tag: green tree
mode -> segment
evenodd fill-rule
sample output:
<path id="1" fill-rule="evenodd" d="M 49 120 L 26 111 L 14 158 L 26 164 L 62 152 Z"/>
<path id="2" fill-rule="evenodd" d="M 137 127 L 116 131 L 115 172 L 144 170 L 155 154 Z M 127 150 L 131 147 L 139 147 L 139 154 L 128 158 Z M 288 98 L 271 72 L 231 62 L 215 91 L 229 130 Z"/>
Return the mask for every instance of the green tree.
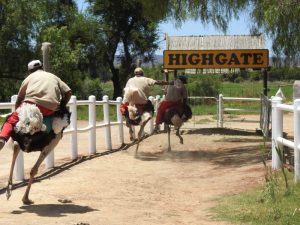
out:
<path id="1" fill-rule="evenodd" d="M 28 61 L 32 59 L 34 55 L 35 41 L 37 33 L 36 27 L 41 17 L 39 4 L 35 1 L 24 0 L 20 1 L 16 0 L 0 0 L 0 60 L 1 64 L 0 71 L 0 87 L 1 91 L 0 98 L 1 101 L 10 101 L 10 96 L 17 93 L 20 82 L 24 79 L 27 68 L 26 67 Z"/>
<path id="2" fill-rule="evenodd" d="M 158 47 L 157 43 L 158 37 L 157 28 L 158 26 L 157 19 L 151 16 L 147 11 L 146 5 L 142 1 L 134 0 L 116 1 L 118 0 L 89 0 L 91 5 L 90 9 L 93 15 L 98 19 L 99 27 L 102 31 L 101 37 L 104 44 L 103 58 L 112 73 L 112 78 L 114 89 L 114 98 L 122 95 L 122 89 L 133 70 L 135 61 L 137 58 L 142 56 L 145 61 L 153 59 L 154 52 Z M 117 61 L 119 65 L 115 65 Z"/>
<path id="3" fill-rule="evenodd" d="M 259 0 L 253 0 L 251 5 L 252 9 L 253 26 L 252 31 L 257 33 L 262 31 L 267 33 L 271 37 L 273 41 L 272 47 L 274 52 L 277 56 L 284 56 L 288 59 L 291 60 L 299 57 L 300 45 L 300 35 L 299 37 L 300 29 L 300 0 L 283 0 L 279 1 L 271 0 L 257 1 Z"/>
<path id="4" fill-rule="evenodd" d="M 0 74 L 2 79 L 14 79 L 21 80 L 24 76 L 24 72 L 29 59 L 31 59 L 33 54 L 33 48 L 35 36 L 34 27 L 35 29 L 35 21 L 39 21 L 39 13 L 27 13 L 37 11 L 38 3 L 27 0 L 20 1 L 16 0 L 1 0 L 0 3 L 0 63 L 1 61 Z"/>
<path id="5" fill-rule="evenodd" d="M 228 27 L 228 23 L 233 17 L 238 18 L 239 12 L 247 6 L 248 1 L 244 0 L 168 0 L 167 3 L 167 19 L 173 19 L 179 27 L 185 20 L 190 19 L 206 24 L 210 23 L 214 25 L 218 29 L 226 33 Z"/>

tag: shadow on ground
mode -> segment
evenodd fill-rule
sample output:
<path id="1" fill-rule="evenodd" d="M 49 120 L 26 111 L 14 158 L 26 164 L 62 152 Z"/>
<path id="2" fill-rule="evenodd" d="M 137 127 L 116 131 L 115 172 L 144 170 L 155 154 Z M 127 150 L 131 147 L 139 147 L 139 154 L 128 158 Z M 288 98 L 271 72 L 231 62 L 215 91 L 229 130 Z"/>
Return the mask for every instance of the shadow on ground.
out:
<path id="1" fill-rule="evenodd" d="M 230 148 L 219 151 L 208 151 L 204 150 L 190 151 L 186 151 L 182 150 L 182 151 L 173 150 L 169 152 L 168 151 L 162 152 L 151 153 L 143 152 L 139 152 L 136 158 L 140 160 L 147 161 L 157 161 L 161 160 L 179 162 L 187 162 L 185 163 L 194 162 L 208 161 L 221 167 L 241 167 L 247 165 L 258 164 L 256 163 L 262 162 L 262 152 L 260 151 L 258 146 L 251 146 L 246 146 L 234 148 Z"/>
<path id="2" fill-rule="evenodd" d="M 118 149 L 116 149 L 99 153 L 95 153 L 95 154 L 87 156 L 77 156 L 79 157 L 75 160 L 66 162 L 58 166 L 56 166 L 51 169 L 50 169 L 41 175 L 34 178 L 34 182 L 33 183 L 39 182 L 45 179 L 47 179 L 59 174 L 79 164 L 84 162 L 95 158 L 100 157 L 114 153 L 122 150 L 123 146 L 122 146 Z M 12 190 L 26 186 L 27 186 L 28 182 L 28 179 L 27 179 L 23 181 L 15 184 L 13 184 Z M 6 187 L 2 187 L 0 190 L 0 195 L 5 193 L 6 191 Z"/>
<path id="3" fill-rule="evenodd" d="M 186 134 L 194 134 L 211 135 L 216 134 L 230 136 L 262 136 L 261 132 L 259 131 L 250 131 L 238 129 L 222 128 L 199 128 L 201 129 L 196 129 L 190 130 L 183 132 Z"/>
<path id="4" fill-rule="evenodd" d="M 199 150 L 195 151 L 182 150 L 178 151 L 174 150 L 169 152 L 165 151 L 152 153 L 142 152 L 138 152 L 136 158 L 145 161 L 152 161 L 163 160 L 177 162 L 185 162 L 208 161 L 219 166 L 236 167 L 253 164 L 261 162 L 262 155 L 259 146 L 259 144 L 255 145 L 252 144 L 248 146 L 238 146 L 231 148 L 223 148 L 217 151 L 213 151 L 201 150 L 201 143 L 199 143 Z M 137 144 L 137 140 L 133 142 L 125 144 L 123 144 L 120 148 L 95 154 L 90 156 L 82 156 L 75 160 L 64 163 L 51 169 L 39 176 L 35 177 L 34 182 L 39 182 L 45 179 L 47 179 L 63 172 L 81 163 L 95 158 L 100 157 L 120 151 L 124 151 L 129 149 Z M 246 138 L 244 139 L 240 137 L 242 136 L 261 136 L 255 132 L 223 128 L 204 128 L 200 129 L 185 131 L 184 135 L 202 134 L 203 135 L 211 135 L 215 134 L 224 135 L 224 140 L 219 141 L 232 142 L 258 142 L 258 140 L 253 137 L 253 139 Z M 28 179 L 13 185 L 12 190 L 22 187 L 27 186 Z M 2 187 L 0 190 L 0 195 L 6 193 L 6 187 Z M 143 140 L 153 136 L 151 135 L 146 135 Z M 231 137 L 229 138 L 225 136 L 236 136 L 240 136 L 237 138 Z"/>
<path id="5" fill-rule="evenodd" d="M 261 134 L 257 132 L 233 129 L 221 128 L 202 128 L 200 129 L 185 131 L 184 135 L 191 135 L 195 134 L 210 135 L 218 134 L 219 135 L 224 135 L 224 137 L 216 141 L 221 147 L 214 149 L 207 149 L 207 146 L 203 147 L 199 140 L 199 146 L 197 150 L 189 150 L 185 149 L 166 151 L 168 150 L 152 153 L 154 152 L 138 152 L 137 159 L 145 161 L 157 161 L 162 160 L 178 162 L 194 162 L 207 161 L 220 167 L 239 167 L 261 163 L 263 158 L 266 158 L 265 153 L 268 143 L 264 148 L 263 139 L 260 140 Z M 228 142 L 233 144 L 229 145 L 230 147 L 226 147 Z M 225 146 L 221 146 L 223 142 Z"/>
<path id="6" fill-rule="evenodd" d="M 72 204 L 38 204 L 34 205 L 24 206 L 20 207 L 20 210 L 15 210 L 10 213 L 13 214 L 34 213 L 36 214 L 43 217 L 61 217 L 66 215 L 64 214 L 81 214 L 90 212 L 95 211 L 99 211 L 96 209 L 94 209 L 88 206 L 83 206 Z"/>

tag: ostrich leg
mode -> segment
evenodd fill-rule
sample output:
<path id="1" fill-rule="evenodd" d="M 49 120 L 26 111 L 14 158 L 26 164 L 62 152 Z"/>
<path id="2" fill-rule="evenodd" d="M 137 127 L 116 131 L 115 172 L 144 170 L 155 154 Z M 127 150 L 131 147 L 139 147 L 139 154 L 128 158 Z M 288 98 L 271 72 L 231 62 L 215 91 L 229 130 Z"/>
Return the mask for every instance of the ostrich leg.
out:
<path id="1" fill-rule="evenodd" d="M 135 157 L 137 154 L 140 142 L 141 141 L 144 130 L 144 128 L 147 123 L 151 118 L 150 116 L 149 118 L 142 122 L 142 123 L 139 130 L 138 135 L 138 141 L 136 146 Z"/>
<path id="2" fill-rule="evenodd" d="M 171 133 L 170 125 L 167 125 L 168 139 L 168 152 L 172 151 L 171 150 L 170 139 L 170 131 Z"/>
<path id="3" fill-rule="evenodd" d="M 129 131 L 130 141 L 134 141 L 135 137 L 134 138 L 134 133 L 133 126 L 131 125 L 129 125 Z"/>
<path id="4" fill-rule="evenodd" d="M 180 143 L 183 144 L 183 139 L 181 135 L 180 134 L 180 128 L 177 128 L 176 131 L 176 137 L 177 135 L 180 140 Z"/>
<path id="5" fill-rule="evenodd" d="M 7 200 L 9 199 L 12 193 L 12 180 L 14 167 L 16 160 L 17 157 L 19 152 L 20 152 L 20 147 L 17 142 L 14 142 L 13 145 L 13 157 L 10 169 L 10 172 L 7 186 L 6 193 Z"/>
<path id="6" fill-rule="evenodd" d="M 41 152 L 37 161 L 31 170 L 30 174 L 30 178 L 24 195 L 22 200 L 24 204 L 29 205 L 34 203 L 33 201 L 29 199 L 29 194 L 31 186 L 33 182 L 34 176 L 37 174 L 38 170 L 39 167 L 46 157 L 55 147 L 58 143 L 62 136 L 62 133 L 58 134 L 57 134 L 55 138 L 51 141 L 49 145 L 44 148 Z"/>

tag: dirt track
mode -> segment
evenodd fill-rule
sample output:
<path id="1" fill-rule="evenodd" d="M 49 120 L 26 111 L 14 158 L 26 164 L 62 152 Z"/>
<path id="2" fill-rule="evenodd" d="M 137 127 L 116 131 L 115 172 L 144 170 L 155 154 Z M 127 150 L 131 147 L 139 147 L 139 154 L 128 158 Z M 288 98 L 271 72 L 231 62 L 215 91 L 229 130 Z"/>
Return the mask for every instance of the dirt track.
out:
<path id="1" fill-rule="evenodd" d="M 118 144 L 113 145 L 114 150 L 110 152 L 104 152 L 104 143 L 97 143 L 97 154 L 91 157 L 85 156 L 75 162 L 68 161 L 69 137 L 65 137 L 55 151 L 56 157 L 60 157 L 54 169 L 46 171 L 41 167 L 39 181 L 33 184 L 30 197 L 35 201 L 34 205 L 24 206 L 21 201 L 25 188 L 25 183 L 18 183 L 8 202 L 5 196 L 5 187 L 11 155 L 8 149 L 4 149 L 0 154 L 1 161 L 0 188 L 0 225 L 20 224 L 37 225 L 43 224 L 52 225 L 56 224 L 63 225 L 87 224 L 92 225 L 109 224 L 131 224 L 135 225 L 164 224 L 171 224 L 228 225 L 228 223 L 215 221 L 209 209 L 215 205 L 215 199 L 225 194 L 237 193 L 261 184 L 263 180 L 263 166 L 259 159 L 262 137 L 256 135 L 253 126 L 242 124 L 232 125 L 232 128 L 220 129 L 205 124 L 194 130 L 184 130 L 184 144 L 180 145 L 176 136 L 172 134 L 171 138 L 172 146 L 172 152 L 166 152 L 167 146 L 167 137 L 165 133 L 151 136 L 143 140 L 139 148 L 138 158 L 134 157 L 135 145 L 118 151 Z M 88 150 L 87 135 L 81 134 L 79 142 L 79 155 L 86 155 Z M 28 172 L 36 157 L 32 155 L 25 158 L 25 164 Z M 234 126 L 244 127 L 247 125 L 248 129 L 238 129 Z M 63 203 L 58 200 L 68 200 L 70 203 Z M 124 142 L 129 143 L 127 135 Z"/>

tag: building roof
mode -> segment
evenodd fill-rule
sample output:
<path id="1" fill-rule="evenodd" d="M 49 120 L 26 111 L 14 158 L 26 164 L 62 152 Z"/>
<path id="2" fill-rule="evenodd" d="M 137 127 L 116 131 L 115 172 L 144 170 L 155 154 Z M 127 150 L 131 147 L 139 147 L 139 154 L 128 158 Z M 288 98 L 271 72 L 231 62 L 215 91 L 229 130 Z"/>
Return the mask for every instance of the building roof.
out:
<path id="1" fill-rule="evenodd" d="M 244 49 L 265 49 L 265 42 L 263 34 L 257 35 L 219 35 L 197 36 L 168 36 L 166 33 L 166 50 L 221 50 Z"/>

